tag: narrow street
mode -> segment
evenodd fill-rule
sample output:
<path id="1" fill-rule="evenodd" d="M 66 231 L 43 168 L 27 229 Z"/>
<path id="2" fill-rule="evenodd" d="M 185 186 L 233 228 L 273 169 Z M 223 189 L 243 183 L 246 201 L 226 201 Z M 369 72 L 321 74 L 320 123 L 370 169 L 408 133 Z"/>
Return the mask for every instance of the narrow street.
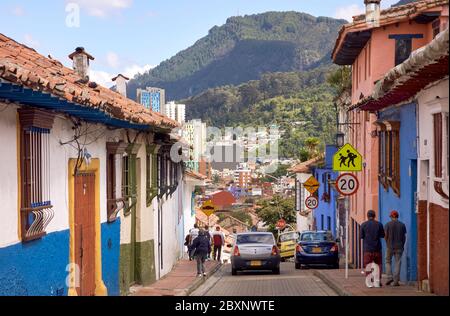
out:
<path id="1" fill-rule="evenodd" d="M 293 262 L 281 263 L 281 275 L 274 275 L 269 272 L 263 271 L 247 272 L 241 272 L 236 276 L 231 276 L 231 265 L 227 263 L 201 286 L 190 295 L 193 296 L 334 296 L 338 295 L 321 280 L 313 274 L 313 270 L 295 270 Z"/>

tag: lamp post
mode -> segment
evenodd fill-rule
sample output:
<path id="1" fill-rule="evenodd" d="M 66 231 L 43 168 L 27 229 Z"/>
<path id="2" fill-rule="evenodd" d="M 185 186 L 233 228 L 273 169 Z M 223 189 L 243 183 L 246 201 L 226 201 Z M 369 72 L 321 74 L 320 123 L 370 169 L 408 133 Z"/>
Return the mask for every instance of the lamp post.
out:
<path id="1" fill-rule="evenodd" d="M 344 146 L 345 138 L 345 134 L 343 132 L 339 131 L 336 134 L 336 145 L 339 149 L 340 148 L 343 146 Z"/>

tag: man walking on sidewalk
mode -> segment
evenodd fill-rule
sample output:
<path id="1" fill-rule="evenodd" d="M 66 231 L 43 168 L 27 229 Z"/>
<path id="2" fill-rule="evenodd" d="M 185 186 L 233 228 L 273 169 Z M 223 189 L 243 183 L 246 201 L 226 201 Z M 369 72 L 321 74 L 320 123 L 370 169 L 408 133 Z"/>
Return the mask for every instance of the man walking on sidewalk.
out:
<path id="1" fill-rule="evenodd" d="M 200 229 L 198 237 L 193 241 L 192 248 L 194 252 L 194 255 L 197 261 L 197 271 L 198 277 L 205 276 L 206 276 L 206 273 L 204 265 L 205 262 L 207 257 L 207 253 L 210 251 L 211 247 L 210 239 L 206 236 L 205 231 L 204 229 Z"/>
<path id="2" fill-rule="evenodd" d="M 381 287 L 381 280 L 382 254 L 382 250 L 381 239 L 384 238 L 385 234 L 383 226 L 381 223 L 375 220 L 376 214 L 374 210 L 368 210 L 367 215 L 368 221 L 362 223 L 360 235 L 363 240 L 363 263 L 365 267 L 373 262 L 378 265 L 379 270 L 379 278 L 374 280 L 374 287 Z"/>
<path id="3" fill-rule="evenodd" d="M 386 285 L 390 285 L 392 282 L 392 286 L 399 286 L 400 273 L 401 265 L 401 260 L 403 252 L 406 239 L 406 225 L 398 220 L 399 214 L 397 211 L 393 210 L 390 214 L 391 221 L 385 225 L 385 238 L 387 247 L 386 254 L 386 267 L 388 280 Z M 392 257 L 396 258 L 395 259 L 395 264 L 394 273 L 392 276 Z"/>
<path id="4" fill-rule="evenodd" d="M 194 224 L 194 229 L 193 227 L 190 231 L 190 241 L 188 249 L 189 251 L 189 255 L 190 261 L 194 259 L 194 250 L 192 246 L 194 240 L 198 237 L 199 233 L 198 225 L 196 224 Z"/>
<path id="5" fill-rule="evenodd" d="M 214 255 L 214 260 L 216 260 L 219 262 L 221 262 L 221 257 L 222 247 L 224 246 L 225 242 L 225 238 L 223 234 L 220 230 L 220 226 L 217 226 L 215 232 L 213 232 Z"/>

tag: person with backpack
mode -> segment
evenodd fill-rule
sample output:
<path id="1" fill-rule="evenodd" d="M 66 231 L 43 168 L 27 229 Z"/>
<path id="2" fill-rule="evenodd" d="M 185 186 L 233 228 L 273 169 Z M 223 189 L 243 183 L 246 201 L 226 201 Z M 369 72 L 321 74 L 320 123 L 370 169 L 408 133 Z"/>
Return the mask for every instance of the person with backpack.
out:
<path id="1" fill-rule="evenodd" d="M 213 254 L 213 259 L 218 261 L 219 262 L 221 261 L 221 257 L 222 247 L 224 246 L 225 242 L 225 238 L 223 234 L 220 230 L 220 226 L 216 226 L 216 231 L 214 231 L 212 236 L 213 242 L 214 251 Z"/>
<path id="2" fill-rule="evenodd" d="M 200 229 L 198 237 L 193 241 L 192 246 L 193 253 L 195 258 L 197 262 L 197 271 L 198 277 L 205 276 L 206 276 L 206 272 L 204 264 L 206 260 L 207 256 L 207 253 L 210 251 L 211 247 L 210 239 L 207 237 L 204 229 Z"/>
<path id="3" fill-rule="evenodd" d="M 192 244 L 194 240 L 198 237 L 199 233 L 198 225 L 196 224 L 194 224 L 194 228 L 191 229 L 189 235 L 189 244 L 188 249 L 190 262 L 191 261 L 194 259 L 194 251 L 192 248 Z"/>

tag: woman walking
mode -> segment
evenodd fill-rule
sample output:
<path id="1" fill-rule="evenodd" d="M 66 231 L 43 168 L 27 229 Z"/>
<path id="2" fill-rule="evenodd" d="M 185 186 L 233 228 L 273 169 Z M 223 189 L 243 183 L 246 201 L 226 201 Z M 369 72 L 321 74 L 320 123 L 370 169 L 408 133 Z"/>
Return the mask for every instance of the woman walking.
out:
<path id="1" fill-rule="evenodd" d="M 197 271 L 198 277 L 205 276 L 206 276 L 206 272 L 205 270 L 204 263 L 207 257 L 207 255 L 211 248 L 211 245 L 210 238 L 208 238 L 204 229 L 200 229 L 198 237 L 193 241 L 192 245 L 192 249 L 194 252 L 194 257 L 196 258 L 197 262 Z"/>

